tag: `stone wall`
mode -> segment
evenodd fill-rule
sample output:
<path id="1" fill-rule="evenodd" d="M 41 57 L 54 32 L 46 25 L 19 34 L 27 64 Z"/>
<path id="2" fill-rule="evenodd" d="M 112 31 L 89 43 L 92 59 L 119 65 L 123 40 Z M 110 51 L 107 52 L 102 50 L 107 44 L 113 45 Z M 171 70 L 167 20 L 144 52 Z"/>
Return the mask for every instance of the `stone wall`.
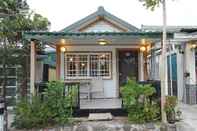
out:
<path id="1" fill-rule="evenodd" d="M 139 125 L 124 123 L 120 122 L 108 121 L 99 121 L 93 122 L 87 122 L 77 123 L 73 125 L 69 125 L 62 127 L 52 128 L 36 130 L 30 130 L 33 131 L 160 131 L 160 127 L 159 125 L 151 124 Z M 12 131 L 16 131 L 18 130 L 14 130 Z"/>
<path id="2" fill-rule="evenodd" d="M 183 122 L 178 122 L 175 124 L 167 124 L 163 125 L 150 123 L 148 124 L 142 124 L 138 125 L 134 124 L 129 124 L 127 120 L 127 122 L 120 120 L 122 121 L 115 121 L 111 120 L 113 121 L 93 121 L 79 122 L 72 125 L 66 125 L 63 127 L 59 127 L 40 129 L 22 130 L 11 129 L 8 131 L 194 131 L 196 130 L 189 125 Z"/>

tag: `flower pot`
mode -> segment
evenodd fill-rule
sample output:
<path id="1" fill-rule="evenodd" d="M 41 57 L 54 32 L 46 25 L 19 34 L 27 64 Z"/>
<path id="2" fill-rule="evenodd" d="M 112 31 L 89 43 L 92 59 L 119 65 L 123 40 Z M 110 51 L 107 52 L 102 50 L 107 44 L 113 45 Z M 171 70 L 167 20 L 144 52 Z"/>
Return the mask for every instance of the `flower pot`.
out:
<path id="1" fill-rule="evenodd" d="M 168 112 L 167 115 L 167 119 L 168 123 L 173 124 L 176 122 L 176 115 L 174 111 L 170 112 Z"/>

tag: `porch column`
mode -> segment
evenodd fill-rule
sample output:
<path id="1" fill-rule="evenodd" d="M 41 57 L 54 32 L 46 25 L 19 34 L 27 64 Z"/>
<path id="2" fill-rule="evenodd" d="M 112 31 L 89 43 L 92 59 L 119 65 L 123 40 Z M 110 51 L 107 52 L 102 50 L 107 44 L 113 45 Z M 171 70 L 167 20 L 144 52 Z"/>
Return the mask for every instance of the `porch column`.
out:
<path id="1" fill-rule="evenodd" d="M 140 51 L 138 57 L 138 68 L 139 66 L 138 71 L 138 80 L 140 81 L 144 81 L 144 57 L 143 52 Z"/>
<path id="2" fill-rule="evenodd" d="M 64 74 L 65 76 L 64 72 L 65 74 L 64 69 L 64 61 L 65 63 L 64 58 L 64 52 L 59 53 L 61 54 L 61 58 L 59 59 L 61 59 L 60 66 L 61 69 L 60 70 L 61 74 L 60 72 L 60 79 L 64 81 Z"/>
<path id="3" fill-rule="evenodd" d="M 35 94 L 35 72 L 36 58 L 36 45 L 34 41 L 31 41 L 30 46 L 31 44 L 30 58 L 30 94 L 34 96 Z"/>
<path id="4" fill-rule="evenodd" d="M 183 73 L 188 73 L 188 75 L 190 76 L 186 77 L 186 84 L 190 84 L 191 85 L 196 84 L 196 78 L 195 63 L 195 50 L 192 50 L 189 43 L 186 43 L 185 50 L 185 72 Z"/>
<path id="5" fill-rule="evenodd" d="M 61 66 L 60 68 L 61 62 L 61 57 L 60 46 L 57 45 L 56 48 L 56 79 L 59 80 L 60 80 L 60 74 L 61 68 L 60 70 Z"/>
<path id="6" fill-rule="evenodd" d="M 184 54 L 178 51 L 177 52 L 177 85 L 178 95 L 178 99 L 179 101 L 183 100 L 184 86 L 184 63 L 183 58 Z"/>

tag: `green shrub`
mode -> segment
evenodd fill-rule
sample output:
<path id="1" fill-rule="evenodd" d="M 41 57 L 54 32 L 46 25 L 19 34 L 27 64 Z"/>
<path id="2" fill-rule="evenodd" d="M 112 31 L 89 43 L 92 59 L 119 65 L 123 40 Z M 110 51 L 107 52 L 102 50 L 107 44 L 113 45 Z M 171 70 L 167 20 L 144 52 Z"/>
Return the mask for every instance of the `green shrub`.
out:
<path id="1" fill-rule="evenodd" d="M 64 91 L 65 89 L 64 84 L 63 82 L 55 81 L 53 82 L 48 83 L 48 88 L 45 89 L 44 94 L 44 100 L 46 103 L 49 109 L 52 116 L 52 118 L 54 118 L 56 122 L 60 124 L 64 124 L 64 123 L 68 122 L 68 118 L 70 118 L 72 114 L 72 99 L 72 94 L 70 91 L 67 96 L 64 95 Z"/>
<path id="2" fill-rule="evenodd" d="M 68 94 L 70 95 L 65 96 L 64 93 L 64 83 L 57 81 L 53 81 L 55 82 L 49 82 L 48 84 L 48 88 L 46 88 L 43 94 L 43 98 L 41 99 L 42 98 L 38 95 L 33 97 L 30 102 L 26 99 L 21 99 L 17 104 L 15 110 L 15 116 L 13 124 L 16 128 L 27 128 L 25 129 L 36 128 L 45 127 L 49 125 L 51 125 L 58 124 L 58 125 L 67 123 L 72 115 L 71 97 L 71 93 Z"/>
<path id="3" fill-rule="evenodd" d="M 48 109 L 46 104 L 43 102 L 41 100 L 39 96 L 37 96 L 32 98 L 31 102 L 26 99 L 21 99 L 17 104 L 15 110 L 15 115 L 14 122 L 11 124 L 17 128 L 25 128 L 42 127 L 44 124 L 45 126 L 48 122 L 48 117 L 50 113 Z"/>
<path id="4" fill-rule="evenodd" d="M 128 80 L 128 82 L 122 87 L 121 88 L 121 95 L 122 93 L 124 107 L 125 107 L 128 113 L 128 119 L 133 122 L 135 123 L 139 123 L 150 122 L 159 119 L 160 114 L 159 110 L 159 106 L 158 103 L 155 102 L 150 100 L 150 97 L 156 92 L 154 88 L 149 85 L 143 85 L 139 84 L 132 80 Z"/>

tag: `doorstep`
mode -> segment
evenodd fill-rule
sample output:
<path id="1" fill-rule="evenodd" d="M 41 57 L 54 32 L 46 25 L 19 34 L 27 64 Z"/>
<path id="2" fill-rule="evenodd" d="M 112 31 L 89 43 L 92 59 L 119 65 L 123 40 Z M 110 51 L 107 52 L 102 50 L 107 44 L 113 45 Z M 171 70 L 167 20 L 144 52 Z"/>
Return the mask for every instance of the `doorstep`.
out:
<path id="1" fill-rule="evenodd" d="M 112 120 L 112 118 L 113 118 L 111 113 L 90 113 L 88 119 L 88 120 L 93 121 L 101 121 L 104 120 L 102 121 L 107 120 Z"/>

